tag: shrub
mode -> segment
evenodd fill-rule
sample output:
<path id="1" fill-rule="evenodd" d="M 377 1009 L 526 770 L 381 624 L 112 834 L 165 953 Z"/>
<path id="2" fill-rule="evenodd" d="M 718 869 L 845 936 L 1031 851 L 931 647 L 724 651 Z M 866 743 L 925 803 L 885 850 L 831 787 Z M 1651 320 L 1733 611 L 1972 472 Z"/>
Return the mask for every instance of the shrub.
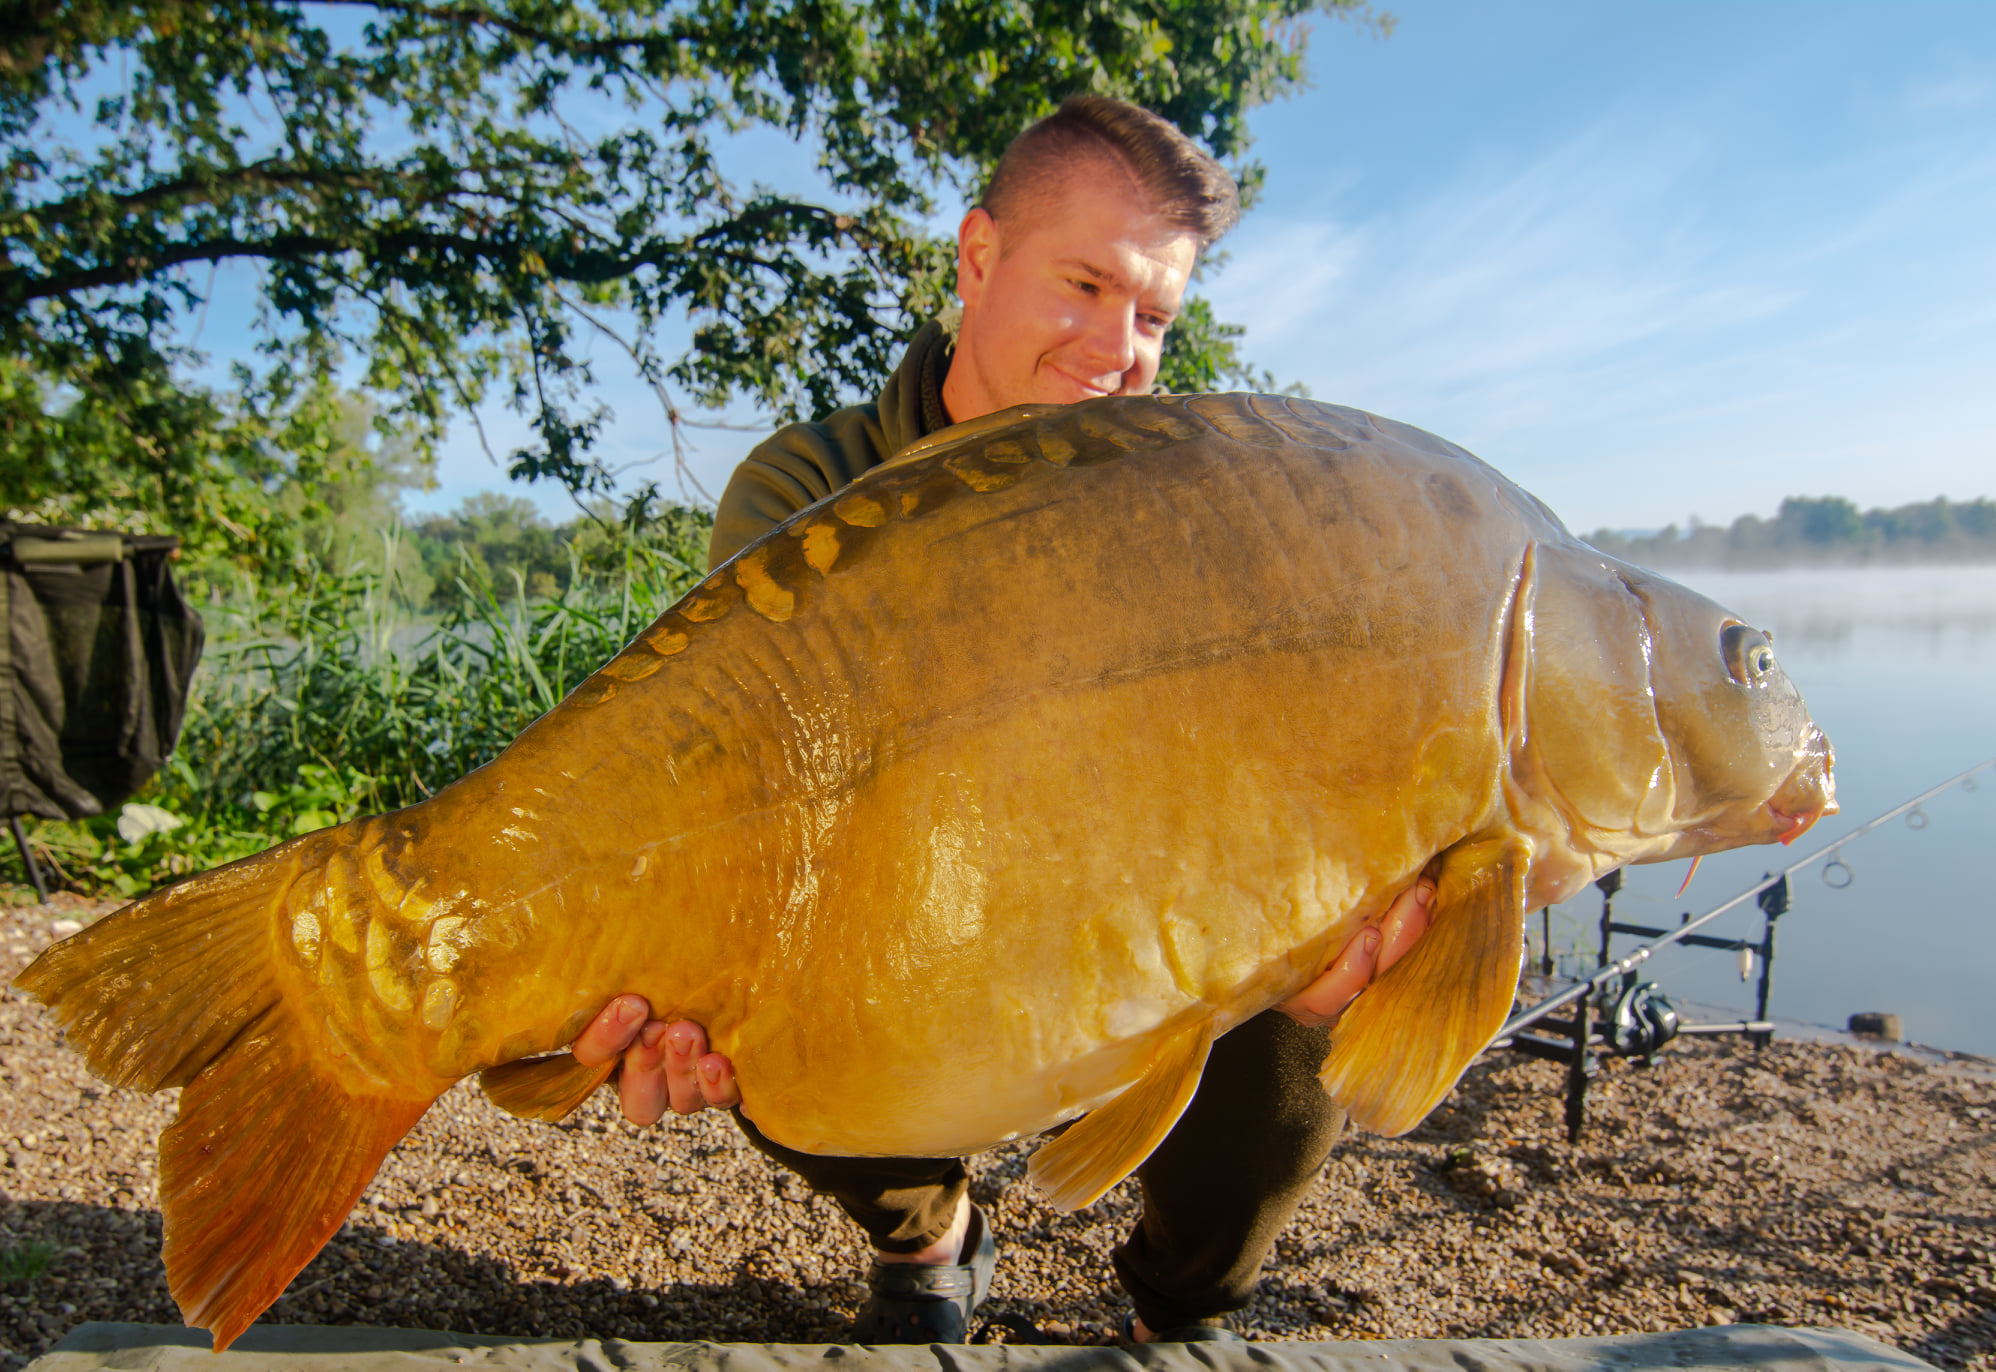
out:
<path id="1" fill-rule="evenodd" d="M 211 634 L 179 745 L 167 764 L 136 799 L 167 813 L 163 821 L 110 814 L 78 822 L 29 822 L 29 841 L 62 885 L 85 892 L 126 896 L 261 850 L 281 840 L 366 813 L 414 804 L 491 758 L 695 584 L 704 563 L 705 525 L 690 519 L 674 526 L 674 537 L 624 538 L 620 567 L 601 545 L 589 549 L 594 567 L 572 566 L 567 586 L 536 599 L 519 573 L 498 586 L 477 559 L 461 560 L 450 608 L 438 622 L 416 620 L 381 574 L 314 575 L 276 589 L 246 581 L 206 608 Z M 7 844 L 5 862 L 25 881 L 18 858 Z M 392 570 L 401 562 L 392 546 L 378 565 Z"/>

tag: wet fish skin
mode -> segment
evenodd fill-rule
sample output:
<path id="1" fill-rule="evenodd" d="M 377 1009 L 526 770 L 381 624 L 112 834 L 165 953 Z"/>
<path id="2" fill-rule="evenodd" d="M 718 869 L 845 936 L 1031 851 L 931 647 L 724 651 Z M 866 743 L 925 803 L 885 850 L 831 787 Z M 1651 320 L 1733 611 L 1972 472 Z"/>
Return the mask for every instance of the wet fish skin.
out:
<path id="1" fill-rule="evenodd" d="M 1186 503 L 1147 547 L 1094 548 L 1090 529 L 1060 529 L 1027 567 L 937 590 L 918 617 L 882 595 L 954 543 L 1007 541 L 1043 504 L 998 484 L 1025 474 L 979 452 L 977 465 L 909 467 L 858 492 L 925 530 L 916 551 L 869 571 L 872 508 L 826 511 L 757 561 L 751 549 L 650 633 L 668 647 L 697 640 L 702 651 L 661 655 L 645 637 L 495 763 L 427 804 L 342 834 L 325 888 L 349 910 L 356 887 L 382 902 L 383 915 L 326 957 L 319 973 L 363 1038 L 426 1064 L 434 1085 L 564 1043 L 612 993 L 629 988 L 706 1024 L 718 1049 L 761 1068 L 744 1084 L 750 1114 L 784 1143 L 827 1151 L 952 1154 L 1051 1126 L 1126 1084 L 1138 1005 L 1114 974 L 1063 993 L 1054 1011 L 1009 985 L 1005 969 L 1041 962 L 1087 967 L 1116 943 L 1196 987 L 1140 1026 L 1150 1031 L 1176 1010 L 1258 994 L 1223 1013 L 1231 1024 L 1291 987 L 1332 938 L 1377 915 L 1396 885 L 1498 803 L 1492 648 L 1502 598 L 1467 613 L 1413 549 L 1447 532 L 1403 515 L 1393 543 L 1332 596 L 1272 563 L 1224 599 L 1202 595 L 1245 539 L 1234 528 L 1184 554 L 1184 519 L 1231 501 L 1265 542 L 1299 544 L 1331 518 L 1352 519 L 1353 494 L 1327 483 L 1302 500 L 1273 468 L 1216 497 L 1211 473 L 1170 495 Z M 1327 852 L 1353 852 L 1275 926 L 1213 968 L 1203 932 L 1165 950 L 1148 911 L 1186 898 L 1187 877 L 1157 866 L 1194 838 L 1208 846 L 1189 885 L 1239 866 L 1247 843 L 1287 845 L 1260 880 L 1294 882 Z M 869 1081 L 918 1071 L 848 1043 L 948 1042 L 967 1013 L 975 1021 L 1032 1018 L 1045 1062 L 1104 1055 L 1077 1080 L 1030 1077 L 1001 1045 L 920 1072 L 919 1101 L 868 1108 Z M 1399 686 L 1408 735 L 1386 747 L 1380 723 L 1363 726 L 1378 759 L 1351 755 L 1352 702 L 1323 661 L 1363 637 L 1427 670 Z M 1017 911 L 1071 908 L 1072 888 L 1130 893 L 1070 927 L 1025 918 L 969 936 L 981 904 Z M 1267 704 L 1225 722 L 1225 746 L 1203 746 L 1244 654 L 1255 655 Z M 454 965 L 436 974 L 421 928 L 385 911 L 412 882 L 424 918 L 453 921 Z M 1134 794 L 1144 796 L 1148 853 L 1095 834 L 1076 852 L 1069 816 L 1102 830 Z M 1045 758 L 1089 758 L 1085 776 L 1059 770 L 1065 814 L 1017 812 Z M 1379 842 L 1379 817 L 1340 814 L 1339 793 L 1399 791 L 1400 843 Z M 1100 463 L 1096 478 L 1114 493 L 1069 505 L 1159 498 L 1158 484 L 1128 465 Z M 1093 437 L 1115 453 L 1199 434 L 1189 424 L 1161 434 L 1101 426 Z M 983 627 L 947 661 L 903 648 L 951 624 Z M 522 979 L 517 956 L 541 927 L 592 930 L 535 952 L 556 962 Z M 895 937 L 883 946 L 854 942 L 855 911 L 895 910 Z M 1271 888 L 1206 915 L 1252 925 L 1284 896 Z M 458 987 L 449 1024 L 393 1027 L 393 1017 L 448 995 Z M 579 822 L 558 808 L 551 776 L 576 796 L 619 798 Z M 1094 613 L 1031 622 L 1018 604 L 1093 602 Z M 809 864 L 862 846 L 876 861 L 811 876 Z M 1283 760 L 1252 787 L 1238 777 L 1241 757 Z M 788 912 L 762 922 L 701 916 L 705 907 Z M 1430 783 L 1414 791 L 1400 771 L 1425 747 Z M 796 598 L 781 619 L 754 608 L 774 587 Z M 1297 743 L 1313 737 L 1345 743 L 1333 765 Z M 648 728 L 672 746 L 604 750 Z M 792 624 L 837 625 L 800 652 Z M 650 917 L 588 923 L 620 900 Z M 1201 813 L 1229 791 L 1242 793 L 1223 822 Z M 837 539 L 840 578 L 810 566 Z M 1140 725 L 1167 712 L 1188 722 L 1162 735 Z M 1011 885 L 970 899 L 995 867 Z M 1166 607 L 1129 622 L 1160 586 Z M 866 989 L 827 1007 L 827 987 Z M 384 879 L 337 876 L 348 865 Z"/>
<path id="2" fill-rule="evenodd" d="M 1358 412 L 1264 397 L 1196 397 L 1029 409 L 953 430 L 796 517 L 719 570 L 494 761 L 417 807 L 311 835 L 140 902 L 45 955 L 21 980 L 51 1005 L 97 1070 L 124 1084 L 190 1086 L 161 1150 L 170 1278 L 184 1311 L 225 1345 L 317 1250 L 403 1130 L 453 1081 L 480 1070 L 502 1104 L 545 1118 L 570 1109 L 604 1077 L 549 1052 L 620 990 L 699 1021 L 739 1067 L 748 1112 L 771 1138 L 818 1151 L 959 1155 L 1093 1111 L 1035 1159 L 1036 1174 L 1071 1203 L 1114 1183 L 1176 1119 L 1213 1036 L 1299 989 L 1437 853 L 1444 859 L 1435 930 L 1344 1017 L 1325 1079 L 1361 1123 L 1399 1131 L 1431 1107 L 1496 1027 L 1516 981 L 1521 913 L 1615 866 L 1784 836 L 1830 801 L 1828 750 L 1783 675 L 1735 680 L 1720 607 L 1578 544 L 1539 503 L 1452 444 Z"/>

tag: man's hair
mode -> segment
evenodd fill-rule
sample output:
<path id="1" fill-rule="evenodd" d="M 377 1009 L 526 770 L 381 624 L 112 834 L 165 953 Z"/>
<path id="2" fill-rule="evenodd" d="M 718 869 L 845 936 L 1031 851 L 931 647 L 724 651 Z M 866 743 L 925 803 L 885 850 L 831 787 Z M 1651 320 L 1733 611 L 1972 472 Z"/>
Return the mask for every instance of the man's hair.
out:
<path id="1" fill-rule="evenodd" d="M 1231 174 L 1169 121 L 1137 106 L 1105 96 L 1085 94 L 1068 97 L 1055 113 L 1031 125 L 1014 139 L 1002 156 L 979 203 L 1001 227 L 1012 222 L 1029 223 L 1044 214 L 1072 176 L 1094 161 L 1122 168 L 1156 215 L 1194 237 L 1203 251 L 1236 223 L 1240 213 L 1237 186 Z"/>

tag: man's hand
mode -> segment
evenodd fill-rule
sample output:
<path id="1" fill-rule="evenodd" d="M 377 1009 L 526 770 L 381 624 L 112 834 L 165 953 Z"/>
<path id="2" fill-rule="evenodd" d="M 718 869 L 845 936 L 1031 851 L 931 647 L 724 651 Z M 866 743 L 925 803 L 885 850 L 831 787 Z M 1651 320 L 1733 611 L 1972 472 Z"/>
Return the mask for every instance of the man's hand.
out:
<path id="1" fill-rule="evenodd" d="M 1348 943 L 1332 967 L 1302 991 L 1275 1007 L 1299 1023 L 1311 1027 L 1331 1025 L 1367 985 L 1413 947 L 1428 928 L 1436 884 L 1433 876 L 1425 871 L 1414 886 L 1396 898 L 1377 928 L 1366 928 Z"/>
<path id="2" fill-rule="evenodd" d="M 690 1114 L 709 1107 L 730 1107 L 741 1103 L 729 1059 L 709 1049 L 703 1027 L 685 1020 L 669 1024 L 649 1018 L 649 1006 L 641 996 L 626 994 L 615 997 L 575 1040 L 570 1049 L 583 1064 L 598 1065 L 622 1055 L 622 1069 L 619 1084 L 622 1112 L 635 1125 L 650 1125 L 669 1109 L 678 1114 Z"/>

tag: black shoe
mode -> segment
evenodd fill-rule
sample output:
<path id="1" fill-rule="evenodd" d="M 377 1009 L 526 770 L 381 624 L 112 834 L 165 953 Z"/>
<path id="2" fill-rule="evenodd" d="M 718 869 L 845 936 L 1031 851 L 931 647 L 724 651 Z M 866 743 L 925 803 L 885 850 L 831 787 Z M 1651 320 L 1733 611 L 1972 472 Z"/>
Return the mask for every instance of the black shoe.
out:
<path id="1" fill-rule="evenodd" d="M 1154 1331 L 1148 1343 L 1241 1342 L 1241 1337 L 1229 1327 L 1225 1317 L 1213 1318 Z M 1125 1314 L 1120 1325 L 1118 1343 L 1125 1348 L 1141 1347 L 1134 1330 L 1135 1314 L 1131 1312 Z"/>
<path id="2" fill-rule="evenodd" d="M 851 1338 L 857 1344 L 962 1344 L 968 1341 L 971 1313 L 985 1300 L 995 1268 L 996 1246 L 983 1212 L 973 1204 L 962 1250 L 966 1260 L 952 1266 L 872 1262 L 865 1279 L 872 1295 L 856 1316 Z"/>

